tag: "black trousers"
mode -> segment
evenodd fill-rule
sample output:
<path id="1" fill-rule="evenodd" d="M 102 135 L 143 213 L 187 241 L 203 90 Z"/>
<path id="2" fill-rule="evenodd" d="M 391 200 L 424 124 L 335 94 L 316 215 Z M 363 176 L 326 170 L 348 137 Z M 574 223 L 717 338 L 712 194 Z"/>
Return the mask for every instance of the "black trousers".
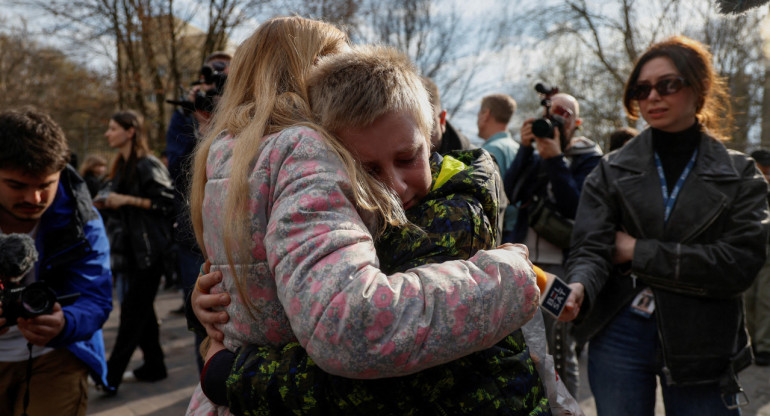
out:
<path id="1" fill-rule="evenodd" d="M 108 370 L 107 380 L 111 387 L 118 387 L 134 352 L 137 347 L 141 348 L 144 358 L 144 365 L 150 369 L 165 372 L 164 355 L 160 344 L 158 320 L 154 308 L 154 304 L 163 271 L 163 265 L 159 262 L 148 270 L 132 270 L 123 273 L 124 282 L 118 333 L 113 349 L 107 364 Z"/>

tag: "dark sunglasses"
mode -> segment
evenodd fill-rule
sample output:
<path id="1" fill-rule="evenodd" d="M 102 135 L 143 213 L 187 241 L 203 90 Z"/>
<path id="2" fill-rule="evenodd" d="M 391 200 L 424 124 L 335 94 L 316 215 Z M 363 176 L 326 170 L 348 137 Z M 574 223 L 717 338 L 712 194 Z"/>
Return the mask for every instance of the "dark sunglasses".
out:
<path id="1" fill-rule="evenodd" d="M 638 84 L 631 90 L 630 95 L 633 100 L 643 100 L 648 98 L 653 88 L 655 89 L 660 96 L 665 96 L 673 94 L 679 91 L 689 84 L 683 77 L 676 77 L 674 78 L 668 78 L 659 81 L 653 85 L 649 84 Z"/>

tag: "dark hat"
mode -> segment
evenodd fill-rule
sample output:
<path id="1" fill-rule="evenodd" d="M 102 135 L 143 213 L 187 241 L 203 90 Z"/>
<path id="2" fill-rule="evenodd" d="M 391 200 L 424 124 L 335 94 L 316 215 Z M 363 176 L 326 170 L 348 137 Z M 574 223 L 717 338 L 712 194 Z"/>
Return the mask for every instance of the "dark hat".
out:
<path id="1" fill-rule="evenodd" d="M 770 151 L 763 149 L 753 151 L 750 155 L 758 164 L 766 166 L 770 166 Z"/>

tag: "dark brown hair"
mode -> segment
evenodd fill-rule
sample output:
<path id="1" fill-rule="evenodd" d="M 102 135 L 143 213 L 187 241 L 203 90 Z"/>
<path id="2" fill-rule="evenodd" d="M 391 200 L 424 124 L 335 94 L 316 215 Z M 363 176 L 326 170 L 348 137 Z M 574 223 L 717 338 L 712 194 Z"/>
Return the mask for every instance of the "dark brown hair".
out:
<path id="1" fill-rule="evenodd" d="M 65 135 L 60 127 L 50 116 L 31 107 L 27 107 L 19 110 L 0 111 L 0 168 L 7 169 L 20 169 L 29 174 L 40 175 L 58 172 L 64 169 L 70 159 L 70 152 Z"/>
<path id="2" fill-rule="evenodd" d="M 114 178 L 119 171 L 121 172 L 121 182 L 132 181 L 135 174 L 136 166 L 136 161 L 140 158 L 146 156 L 150 151 L 144 130 L 143 117 L 133 110 L 125 110 L 114 113 L 110 120 L 114 121 L 124 129 L 134 128 L 134 133 L 131 139 L 131 148 L 129 156 L 126 161 L 121 154 L 117 155 L 112 164 L 109 176 L 110 179 Z"/>
<path id="3" fill-rule="evenodd" d="M 710 133 L 721 140 L 727 140 L 732 124 L 732 110 L 725 82 L 715 71 L 712 64 L 712 55 L 704 44 L 688 37 L 679 35 L 654 44 L 637 60 L 625 86 L 623 102 L 629 118 L 636 120 L 639 116 L 638 102 L 631 95 L 644 65 L 654 58 L 663 57 L 670 59 L 697 97 L 696 108 L 696 117 L 701 124 L 709 129 Z"/>

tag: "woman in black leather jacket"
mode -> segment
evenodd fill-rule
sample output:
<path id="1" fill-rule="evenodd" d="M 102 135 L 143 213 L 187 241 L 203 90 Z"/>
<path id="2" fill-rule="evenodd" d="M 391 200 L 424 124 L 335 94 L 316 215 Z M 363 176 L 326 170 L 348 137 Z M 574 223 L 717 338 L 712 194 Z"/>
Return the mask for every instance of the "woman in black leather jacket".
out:
<path id="1" fill-rule="evenodd" d="M 122 111 L 113 115 L 105 134 L 111 147 L 118 150 L 110 175 L 109 193 L 102 201 L 97 197 L 95 204 L 104 211 L 107 218 L 111 244 L 113 273 L 118 276 L 116 284 L 121 295 L 121 314 L 117 338 L 109 360 L 107 380 L 115 393 L 133 353 L 137 346 L 143 350 L 144 364 L 133 372 L 139 381 L 155 381 L 167 377 L 163 354 L 159 341 L 159 329 L 153 305 L 163 271 L 163 256 L 171 243 L 171 234 L 174 190 L 167 169 L 158 159 L 151 155 L 144 135 L 142 117 L 133 111 Z"/>
<path id="2" fill-rule="evenodd" d="M 567 268 L 573 292 L 561 320 L 577 319 L 577 338 L 589 341 L 589 379 L 599 415 L 654 415 L 656 376 L 660 378 L 667 415 L 738 415 L 738 402 L 744 402 L 736 374 L 751 363 L 751 353 L 744 324 L 742 292 L 749 287 L 764 262 L 768 228 L 767 184 L 751 159 L 741 153 L 726 149 L 721 142 L 730 122 L 718 116 L 730 112 L 724 83 L 716 75 L 711 64 L 712 56 L 703 44 L 680 35 L 651 46 L 638 60 L 625 87 L 624 102 L 629 117 L 636 118 L 640 114 L 650 126 L 624 147 L 605 156 L 585 182 L 578 209 Z"/>

